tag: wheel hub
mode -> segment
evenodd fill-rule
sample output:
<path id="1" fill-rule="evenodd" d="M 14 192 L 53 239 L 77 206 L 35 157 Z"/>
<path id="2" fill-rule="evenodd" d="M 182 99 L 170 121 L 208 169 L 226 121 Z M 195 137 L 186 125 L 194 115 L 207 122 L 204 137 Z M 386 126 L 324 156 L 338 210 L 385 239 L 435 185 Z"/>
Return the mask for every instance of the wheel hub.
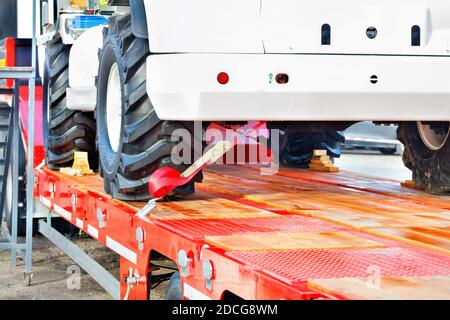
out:
<path id="1" fill-rule="evenodd" d="M 441 149 L 445 144 L 447 140 L 450 135 L 450 127 L 449 122 L 422 122 L 418 121 L 417 125 L 421 140 L 430 150 L 437 151 Z"/>
<path id="2" fill-rule="evenodd" d="M 111 147 L 114 152 L 118 152 L 120 143 L 121 132 L 122 122 L 122 95 L 120 77 L 119 69 L 117 63 L 114 63 L 111 68 L 109 73 L 107 89 L 106 106 L 106 114 L 107 130 L 109 141 Z"/>

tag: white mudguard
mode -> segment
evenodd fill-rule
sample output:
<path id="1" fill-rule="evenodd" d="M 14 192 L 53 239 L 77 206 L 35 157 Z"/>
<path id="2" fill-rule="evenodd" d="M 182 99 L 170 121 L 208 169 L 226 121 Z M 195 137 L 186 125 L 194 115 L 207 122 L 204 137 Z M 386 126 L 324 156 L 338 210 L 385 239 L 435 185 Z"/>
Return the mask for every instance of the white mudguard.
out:
<path id="1" fill-rule="evenodd" d="M 103 44 L 103 36 L 102 34 L 103 26 L 99 26 L 88 29 L 81 34 L 71 47 L 69 61 L 69 87 L 66 92 L 67 94 L 67 107 L 72 110 L 94 111 L 96 104 L 96 90 L 95 79 L 98 73 L 99 63 L 98 53 Z"/>

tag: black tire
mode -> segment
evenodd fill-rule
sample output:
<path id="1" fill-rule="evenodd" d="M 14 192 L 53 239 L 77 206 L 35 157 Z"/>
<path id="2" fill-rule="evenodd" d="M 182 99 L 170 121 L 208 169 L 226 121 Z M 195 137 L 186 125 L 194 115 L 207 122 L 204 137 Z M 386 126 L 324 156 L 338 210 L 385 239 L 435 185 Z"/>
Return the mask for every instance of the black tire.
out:
<path id="1" fill-rule="evenodd" d="M 387 155 L 394 155 L 396 153 L 397 149 L 395 148 L 379 148 L 379 150 L 382 154 Z"/>
<path id="2" fill-rule="evenodd" d="M 307 168 L 311 160 L 313 154 L 313 150 L 318 149 L 322 149 L 327 150 L 327 154 L 332 158 L 340 157 L 341 152 L 340 143 L 345 142 L 345 136 L 340 132 L 291 132 L 293 131 L 280 134 L 280 164 L 287 167 Z"/>
<path id="3" fill-rule="evenodd" d="M 166 291 L 166 300 L 182 300 L 182 286 L 179 274 L 179 272 L 174 272 L 171 277 L 168 283 L 168 285 Z"/>
<path id="4" fill-rule="evenodd" d="M 187 168 L 187 164 L 175 165 L 171 158 L 171 150 L 179 143 L 171 140 L 175 129 L 185 129 L 192 133 L 194 124 L 190 122 L 162 121 L 158 118 L 146 92 L 146 59 L 149 55 L 148 40 L 135 37 L 132 32 L 130 14 L 114 16 L 110 18 L 109 27 L 104 29 L 104 44 L 100 54 L 100 65 L 97 84 L 98 90 L 96 114 L 97 132 L 97 141 L 100 157 L 100 164 L 105 186 L 105 191 L 116 199 L 129 200 L 143 200 L 151 197 L 147 187 L 148 177 L 160 167 L 169 166 L 181 171 Z M 116 64 L 120 75 L 121 101 L 122 114 L 120 127 L 117 123 L 115 130 L 120 130 L 120 136 L 117 148 L 113 149 L 108 135 L 107 112 L 107 95 L 108 81 L 111 69 Z M 195 193 L 193 180 L 186 185 L 175 189 L 175 193 L 184 194 Z M 194 180 L 200 182 L 202 177 L 200 173 Z"/>
<path id="5" fill-rule="evenodd" d="M 46 58 L 44 72 L 44 100 L 43 105 L 44 141 L 46 153 L 46 163 L 49 168 L 54 169 L 58 169 L 62 167 L 68 167 L 72 165 L 75 151 L 84 151 L 88 152 L 90 165 L 95 171 L 98 167 L 98 156 L 95 147 L 95 124 L 93 118 L 93 112 L 85 112 L 69 110 L 66 105 L 66 90 L 69 84 L 68 72 L 70 47 L 69 45 L 64 45 L 58 33 L 47 45 L 46 52 Z"/>
<path id="6" fill-rule="evenodd" d="M 401 123 L 397 131 L 397 137 L 404 145 L 403 161 L 406 167 L 412 171 L 413 176 L 413 180 L 419 188 L 429 193 L 436 194 L 450 194 L 450 137 L 440 149 L 435 151 L 428 148 L 423 142 L 420 136 L 416 121 Z"/>

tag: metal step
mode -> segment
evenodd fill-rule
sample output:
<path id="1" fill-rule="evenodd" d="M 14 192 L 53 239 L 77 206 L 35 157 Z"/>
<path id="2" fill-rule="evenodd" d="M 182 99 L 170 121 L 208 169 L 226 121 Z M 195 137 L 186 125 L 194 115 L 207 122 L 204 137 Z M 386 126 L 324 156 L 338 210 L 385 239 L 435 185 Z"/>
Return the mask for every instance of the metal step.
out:
<path id="1" fill-rule="evenodd" d="M 11 108 L 9 107 L 3 106 L 1 107 L 0 108 L 0 112 L 2 115 L 7 114 L 9 115 L 11 111 Z"/>

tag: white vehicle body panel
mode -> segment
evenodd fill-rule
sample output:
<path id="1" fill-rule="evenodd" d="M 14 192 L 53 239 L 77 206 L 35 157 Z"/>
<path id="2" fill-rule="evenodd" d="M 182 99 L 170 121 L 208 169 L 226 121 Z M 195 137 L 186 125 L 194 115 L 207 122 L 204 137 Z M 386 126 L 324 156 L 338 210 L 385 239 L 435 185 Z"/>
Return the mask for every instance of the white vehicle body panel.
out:
<path id="1" fill-rule="evenodd" d="M 198 53 L 312 53 L 370 54 L 441 55 L 450 55 L 450 0 L 324 0 L 316 1 L 292 0 L 145 0 L 150 47 L 153 53 L 177 53 L 181 52 Z M 328 23 L 331 27 L 331 45 L 321 45 L 321 26 Z M 421 28 L 421 45 L 417 47 L 411 46 L 411 28 L 416 25 Z M 369 39 L 365 32 L 370 26 L 376 28 L 378 32 L 376 39 Z"/>
<path id="2" fill-rule="evenodd" d="M 450 0 L 330 0 L 310 1 L 288 0 L 262 0 L 261 23 L 264 44 L 267 53 L 327 53 L 350 54 L 387 54 L 422 55 L 450 55 Z M 321 29 L 323 24 L 329 24 L 331 28 L 331 45 L 321 45 Z M 411 46 L 411 28 L 416 25 L 421 28 L 421 46 Z M 373 40 L 367 36 L 366 31 L 370 27 L 377 28 L 377 35 Z"/>
<path id="3" fill-rule="evenodd" d="M 261 0 L 149 0 L 145 2 L 148 28 L 149 32 L 149 44 L 152 52 L 168 52 L 239 53 L 260 53 L 264 52 L 259 24 Z"/>
<path id="4" fill-rule="evenodd" d="M 159 117 L 168 120 L 209 120 L 232 121 L 259 120 L 284 121 L 349 121 L 378 120 L 383 121 L 450 120 L 450 0 L 331 0 L 311 1 L 289 0 L 148 0 L 145 2 L 151 54 L 147 61 L 147 91 Z M 329 45 L 322 44 L 322 27 L 325 23 L 331 26 L 331 41 Z M 420 26 L 420 46 L 412 46 L 412 26 Z M 223 86 L 217 82 L 217 74 L 226 71 L 230 77 L 230 82 Z M 286 73 L 289 77 L 288 84 L 279 84 L 272 80 L 279 73 Z M 377 37 L 370 39 L 366 32 L 369 27 L 377 28 Z M 377 83 L 371 83 L 371 76 L 377 76 Z"/>
<path id="5" fill-rule="evenodd" d="M 162 119 L 175 120 L 219 120 L 223 121 L 256 120 L 290 121 L 299 120 L 337 121 L 392 120 L 406 121 L 411 120 L 450 120 L 450 58 L 444 57 L 321 55 L 237 54 L 168 54 L 166 55 L 150 55 L 147 60 L 147 91 L 158 115 Z M 277 73 L 288 73 L 290 79 L 287 84 L 278 84 L 273 79 Z M 230 79 L 228 84 L 222 85 L 217 82 L 217 75 L 221 72 L 228 72 Z M 378 82 L 374 84 L 370 79 L 372 75 L 378 76 Z"/>
<path id="6" fill-rule="evenodd" d="M 82 33 L 74 43 L 70 49 L 69 64 L 69 87 L 66 91 L 67 95 L 67 108 L 74 110 L 94 111 L 96 104 L 96 85 L 95 80 L 98 74 L 99 62 L 98 53 L 103 45 L 103 33 L 102 35 L 103 26 L 98 26 L 89 29 Z"/>

